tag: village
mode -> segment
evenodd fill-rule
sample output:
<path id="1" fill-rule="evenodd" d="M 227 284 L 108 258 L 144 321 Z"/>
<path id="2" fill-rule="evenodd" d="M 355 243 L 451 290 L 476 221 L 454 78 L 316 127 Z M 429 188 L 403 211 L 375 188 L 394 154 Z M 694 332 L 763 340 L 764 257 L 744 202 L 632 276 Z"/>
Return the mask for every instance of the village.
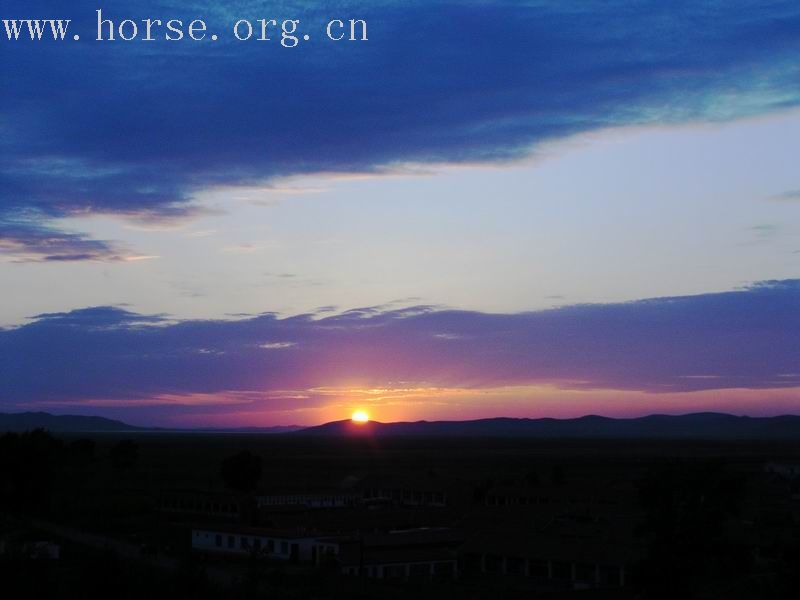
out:
<path id="1" fill-rule="evenodd" d="M 115 554 L 133 565 L 173 575 L 191 567 L 195 579 L 223 589 L 240 589 L 243 585 L 275 595 L 270 583 L 280 576 L 280 593 L 318 584 L 319 597 L 344 597 L 355 589 L 376 597 L 391 593 L 440 595 L 445 588 L 467 597 L 510 597 L 532 593 L 565 596 L 592 592 L 603 598 L 633 598 L 644 590 L 703 586 L 715 591 L 738 579 L 744 590 L 754 580 L 780 581 L 800 524 L 799 461 L 755 446 L 752 455 L 725 457 L 726 447 L 679 447 L 673 443 L 623 445 L 610 442 L 590 450 L 576 443 L 454 439 L 440 440 L 327 440 L 287 436 L 171 436 L 150 434 L 133 439 L 99 438 L 48 442 L 65 461 L 52 479 L 46 503 L 28 499 L 20 488 L 21 505 L 7 504 L 12 521 L 2 524 L 0 553 L 58 564 L 89 550 Z"/>

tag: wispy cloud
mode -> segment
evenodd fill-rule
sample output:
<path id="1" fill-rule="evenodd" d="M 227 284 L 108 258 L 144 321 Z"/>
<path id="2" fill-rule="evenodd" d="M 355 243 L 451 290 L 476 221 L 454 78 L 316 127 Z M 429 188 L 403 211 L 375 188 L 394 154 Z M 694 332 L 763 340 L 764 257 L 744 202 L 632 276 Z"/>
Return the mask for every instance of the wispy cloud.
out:
<path id="1" fill-rule="evenodd" d="M 750 243 L 753 241 L 758 242 L 767 242 L 777 237 L 780 233 L 781 229 L 779 225 L 766 223 L 767 224 L 760 224 L 749 227 L 748 230 L 753 238 Z"/>
<path id="2" fill-rule="evenodd" d="M 800 190 L 788 190 L 783 192 L 769 197 L 769 200 L 780 202 L 800 202 Z"/>

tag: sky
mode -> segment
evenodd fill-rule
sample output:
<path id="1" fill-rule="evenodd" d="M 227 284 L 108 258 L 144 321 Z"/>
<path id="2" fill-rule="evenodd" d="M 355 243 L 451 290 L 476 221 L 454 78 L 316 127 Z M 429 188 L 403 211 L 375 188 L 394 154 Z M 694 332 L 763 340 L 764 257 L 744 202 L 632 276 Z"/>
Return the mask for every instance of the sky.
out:
<path id="1" fill-rule="evenodd" d="M 95 3 L 11 2 L 0 8 L 0 18 L 72 18 L 81 42 L 0 42 L 0 410 L 105 415 L 138 424 L 180 427 L 309 424 L 344 418 L 357 408 L 382 421 L 520 416 L 638 415 L 712 410 L 753 415 L 800 413 L 800 90 L 800 7 L 794 2 L 383 2 L 112 2 L 103 8 L 108 18 L 205 18 L 221 38 L 214 42 L 94 42 Z M 272 42 L 237 42 L 224 34 L 228 22 L 261 18 L 299 18 L 312 40 L 290 50 Z M 367 20 L 369 41 L 332 43 L 318 34 L 332 18 Z"/>

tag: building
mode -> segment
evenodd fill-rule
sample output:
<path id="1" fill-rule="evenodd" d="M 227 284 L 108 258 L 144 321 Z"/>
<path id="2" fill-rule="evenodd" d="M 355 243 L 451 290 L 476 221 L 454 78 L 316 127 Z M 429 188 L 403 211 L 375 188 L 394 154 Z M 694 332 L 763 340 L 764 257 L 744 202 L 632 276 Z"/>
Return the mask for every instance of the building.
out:
<path id="1" fill-rule="evenodd" d="M 454 580 L 459 576 L 457 550 L 464 540 L 460 532 L 444 528 L 423 528 L 410 530 L 389 532 L 384 534 L 371 534 L 340 540 L 338 560 L 341 573 L 345 575 L 381 579 L 408 580 Z"/>
<path id="2" fill-rule="evenodd" d="M 360 497 L 357 493 L 334 490 L 336 491 L 302 492 L 289 492 L 257 496 L 257 505 L 259 509 L 294 506 L 314 509 L 331 508 L 348 508 L 360 504 Z"/>
<path id="3" fill-rule="evenodd" d="M 515 578 L 524 586 L 541 589 L 588 589 L 624 587 L 629 584 L 631 568 L 644 556 L 644 546 L 634 535 L 635 519 L 598 517 L 566 514 L 530 518 L 524 509 L 505 514 L 505 518 L 483 516 L 485 520 L 472 520 L 466 524 L 467 540 L 460 550 L 461 567 L 466 577 L 492 577 Z"/>
<path id="4" fill-rule="evenodd" d="M 246 519 L 248 515 L 253 513 L 253 500 L 246 496 L 223 492 L 180 489 L 182 490 L 165 490 L 160 493 L 157 506 L 159 511 L 179 517 L 185 517 L 197 520 L 198 518 L 238 522 Z"/>
<path id="5" fill-rule="evenodd" d="M 800 463 L 783 463 L 771 462 L 764 465 L 765 472 L 779 476 L 786 479 L 796 479 L 800 478 Z"/>
<path id="6" fill-rule="evenodd" d="M 193 551 L 240 556 L 248 556 L 255 553 L 268 559 L 285 561 L 321 564 L 335 555 L 338 551 L 338 544 L 319 539 L 315 536 L 298 531 L 284 531 L 247 527 L 225 526 L 206 526 L 192 528 L 191 546 Z"/>
<path id="7" fill-rule="evenodd" d="M 256 554 L 268 559 L 308 564 L 318 566 L 334 566 L 344 575 L 385 579 L 455 579 L 458 575 L 458 561 L 457 550 L 462 542 L 462 535 L 447 529 L 426 529 L 340 536 L 323 536 L 297 531 L 284 531 L 246 527 L 214 526 L 192 528 L 192 550 L 199 552 L 244 557 Z"/>
<path id="8" fill-rule="evenodd" d="M 473 490 L 472 485 L 456 479 L 439 476 L 432 474 L 420 474 L 422 475 L 395 476 L 389 477 L 371 476 L 360 482 L 359 487 L 364 502 L 368 504 L 381 503 L 407 507 L 442 508 L 465 507 L 471 500 Z"/>

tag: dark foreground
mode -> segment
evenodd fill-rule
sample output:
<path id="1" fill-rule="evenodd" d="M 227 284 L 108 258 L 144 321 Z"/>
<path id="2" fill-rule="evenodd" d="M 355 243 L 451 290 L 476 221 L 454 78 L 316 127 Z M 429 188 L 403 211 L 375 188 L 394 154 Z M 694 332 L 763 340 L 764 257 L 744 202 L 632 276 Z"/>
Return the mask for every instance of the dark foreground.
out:
<path id="1" fill-rule="evenodd" d="M 120 434 L 86 436 L 37 432 L 0 437 L 0 577 L 6 589 L 23 591 L 15 597 L 140 598 L 150 595 L 201 598 L 720 598 L 794 598 L 800 587 L 800 445 L 791 443 L 664 441 L 607 441 L 452 438 L 347 439 L 300 436 Z"/>

